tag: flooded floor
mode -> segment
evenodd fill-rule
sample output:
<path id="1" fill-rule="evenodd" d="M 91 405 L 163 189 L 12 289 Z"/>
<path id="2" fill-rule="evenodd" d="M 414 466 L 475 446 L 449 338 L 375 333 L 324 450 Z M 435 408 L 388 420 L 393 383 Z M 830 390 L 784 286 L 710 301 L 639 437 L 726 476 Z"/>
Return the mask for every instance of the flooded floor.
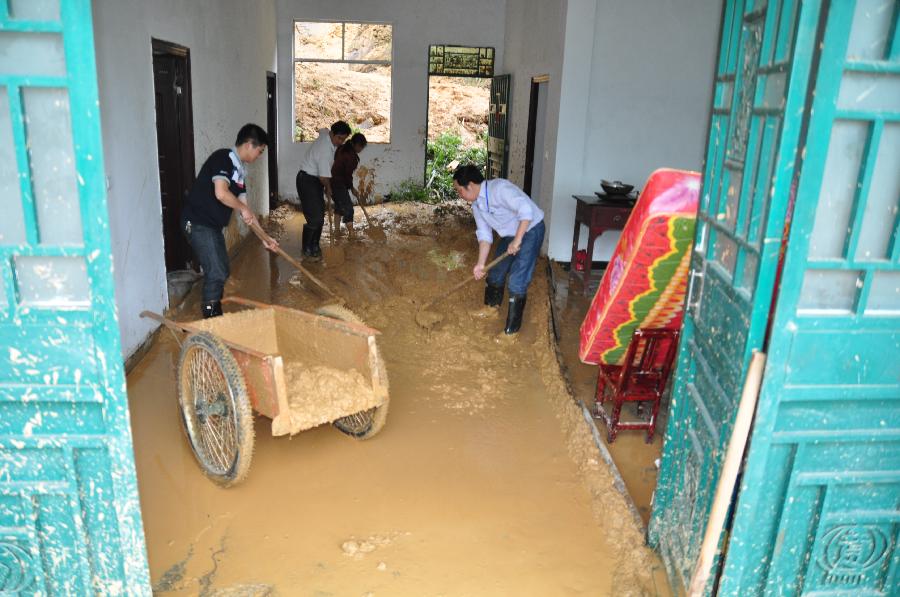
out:
<path id="1" fill-rule="evenodd" d="M 370 213 L 388 232 L 387 242 L 375 242 L 363 231 L 354 240 L 338 237 L 325 263 L 305 265 L 369 325 L 382 331 L 377 343 L 385 359 L 390 386 L 390 408 L 385 429 L 368 441 L 357 441 L 326 425 L 289 437 L 272 438 L 270 420 L 257 416 L 255 451 L 247 480 L 224 490 L 204 477 L 182 432 L 174 389 L 179 341 L 165 330 L 127 377 L 143 517 L 154 592 L 161 595 L 669 595 L 661 563 L 643 544 L 643 536 L 598 454 L 580 411 L 568 393 L 550 342 L 547 267 L 538 265 L 521 333 L 511 338 L 501 334 L 505 312 L 490 312 L 482 307 L 483 286 L 476 282 L 447 297 L 441 294 L 469 275 L 476 249 L 469 210 L 410 205 L 371 208 Z M 310 311 L 328 302 L 283 259 L 267 254 L 252 238 L 234 259 L 226 293 Z M 273 229 L 287 253 L 298 256 L 301 216 L 282 212 Z M 199 287 L 193 288 L 182 308 L 168 315 L 176 320 L 192 320 L 199 311 Z M 443 299 L 430 308 L 441 321 L 427 330 L 416 323 L 417 309 L 437 296 Z M 323 245 L 331 247 L 326 228 Z"/>

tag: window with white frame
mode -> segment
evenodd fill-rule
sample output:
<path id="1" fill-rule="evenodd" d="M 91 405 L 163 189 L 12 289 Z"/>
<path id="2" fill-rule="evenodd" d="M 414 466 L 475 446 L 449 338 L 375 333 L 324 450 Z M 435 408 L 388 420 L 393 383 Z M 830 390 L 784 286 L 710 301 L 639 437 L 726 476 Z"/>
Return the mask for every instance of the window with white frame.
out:
<path id="1" fill-rule="evenodd" d="M 294 70 L 294 128 L 293 137 L 295 141 L 314 141 L 319 129 L 328 127 L 337 120 L 345 120 L 354 131 L 362 132 L 370 143 L 390 143 L 392 25 L 372 23 L 294 21 L 293 40 Z"/>

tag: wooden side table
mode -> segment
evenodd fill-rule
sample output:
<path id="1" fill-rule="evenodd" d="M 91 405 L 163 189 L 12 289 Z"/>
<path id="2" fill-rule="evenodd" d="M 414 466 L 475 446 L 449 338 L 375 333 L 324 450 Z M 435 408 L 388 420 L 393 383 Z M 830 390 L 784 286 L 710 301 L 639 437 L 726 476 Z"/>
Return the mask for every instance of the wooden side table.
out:
<path id="1" fill-rule="evenodd" d="M 588 295 L 595 239 L 607 230 L 622 230 L 627 222 L 638 194 L 633 192 L 627 201 L 619 199 L 612 200 L 596 195 L 587 196 L 579 195 L 572 195 L 577 202 L 571 258 L 570 272 L 576 275 L 580 273 L 575 270 L 576 257 L 582 224 L 588 227 L 587 257 L 583 274 L 582 274 L 584 293 Z"/>

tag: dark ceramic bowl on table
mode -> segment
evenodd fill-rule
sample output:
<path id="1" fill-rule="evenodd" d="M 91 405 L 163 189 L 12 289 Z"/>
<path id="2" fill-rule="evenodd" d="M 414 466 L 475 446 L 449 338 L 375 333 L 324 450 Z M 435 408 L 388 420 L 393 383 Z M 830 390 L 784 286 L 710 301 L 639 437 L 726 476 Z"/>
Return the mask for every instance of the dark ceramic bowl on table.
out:
<path id="1" fill-rule="evenodd" d="M 601 180 L 601 186 L 606 194 L 610 196 L 626 196 L 633 190 L 634 186 L 620 181 L 613 181 Z"/>

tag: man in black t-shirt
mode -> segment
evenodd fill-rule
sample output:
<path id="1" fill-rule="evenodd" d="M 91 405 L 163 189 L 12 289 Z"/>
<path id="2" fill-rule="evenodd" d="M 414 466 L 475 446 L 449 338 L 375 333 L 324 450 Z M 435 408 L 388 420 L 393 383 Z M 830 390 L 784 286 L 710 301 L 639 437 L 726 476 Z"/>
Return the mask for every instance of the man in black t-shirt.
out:
<path id="1" fill-rule="evenodd" d="M 218 150 L 212 153 L 203 165 L 194 183 L 182 214 L 182 226 L 203 268 L 204 277 L 202 314 L 204 318 L 222 315 L 221 301 L 225 284 L 230 272 L 229 263 L 223 230 L 228 224 L 233 211 L 238 211 L 246 224 L 251 226 L 258 221 L 246 203 L 245 172 L 246 165 L 255 162 L 267 147 L 267 134 L 262 128 L 254 124 L 245 124 L 238 133 L 234 148 Z M 279 243 L 268 236 L 264 242 L 267 249 L 275 251 Z"/>

